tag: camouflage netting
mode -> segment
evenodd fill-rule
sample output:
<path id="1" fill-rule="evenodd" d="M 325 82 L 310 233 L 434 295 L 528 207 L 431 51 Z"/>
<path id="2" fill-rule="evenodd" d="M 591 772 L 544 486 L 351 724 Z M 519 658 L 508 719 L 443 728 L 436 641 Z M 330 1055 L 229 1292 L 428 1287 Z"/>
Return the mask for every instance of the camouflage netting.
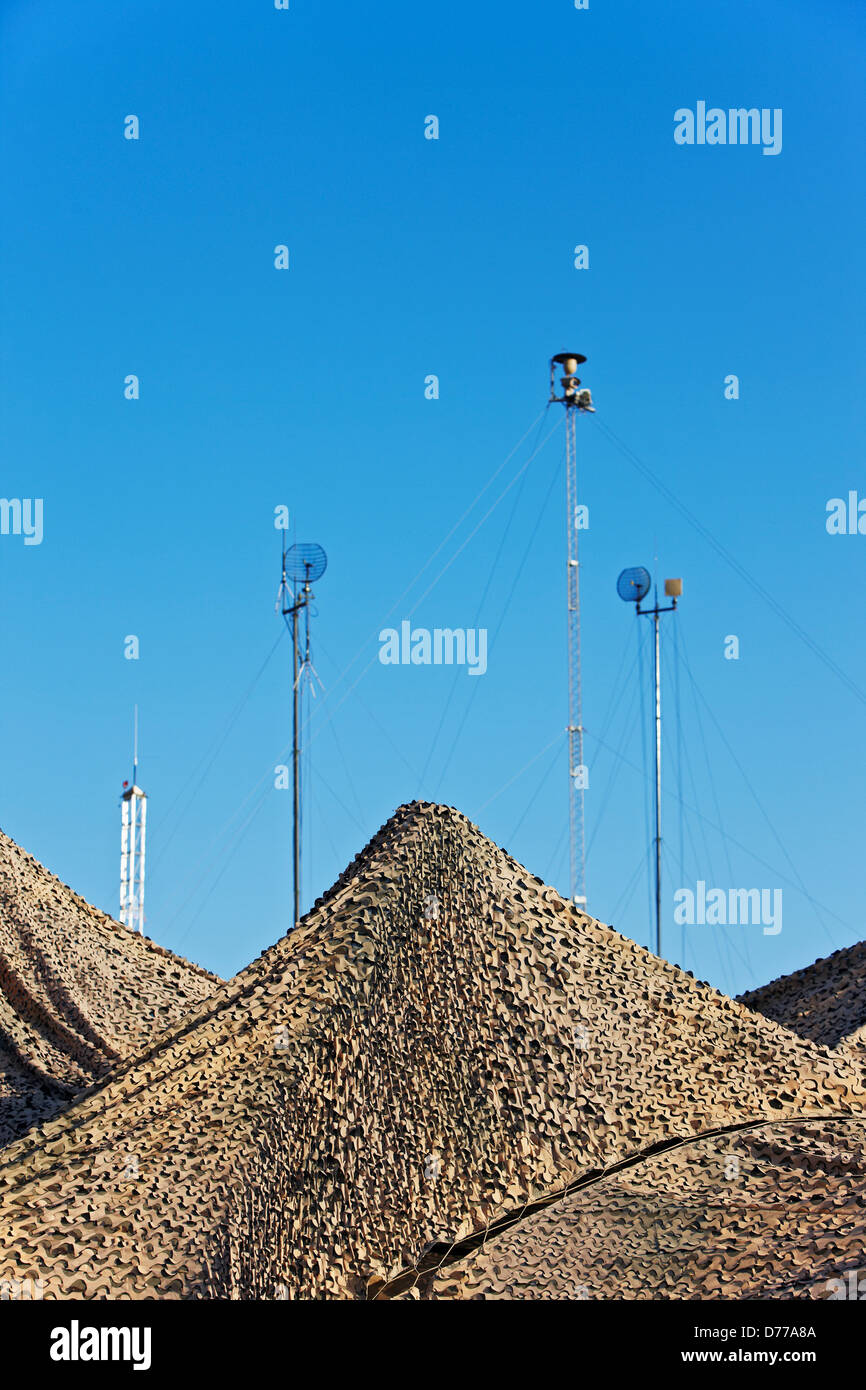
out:
<path id="1" fill-rule="evenodd" d="M 860 942 L 818 960 L 813 964 L 739 997 L 746 1006 L 779 1022 L 796 1034 L 834 1049 L 838 1047 L 850 1050 L 862 1061 L 866 1060 L 866 942 Z"/>
<path id="2" fill-rule="evenodd" d="M 577 911 L 448 808 L 416 802 L 399 810 L 299 926 L 131 1062 L 117 1065 L 97 1089 L 0 1154 L 0 1279 L 40 1278 L 46 1297 L 370 1298 L 434 1247 L 449 1249 L 503 1218 L 519 1218 L 528 1203 L 659 1143 L 738 1123 L 811 1115 L 855 1116 L 864 1110 L 864 1080 L 854 1060 L 800 1039 Z"/>
<path id="3" fill-rule="evenodd" d="M 74 1095 L 106 1074 L 116 1062 L 133 1056 L 217 987 L 217 978 L 129 930 L 85 902 L 0 831 L 0 1146 L 63 1109 Z"/>
<path id="4" fill-rule="evenodd" d="M 762 1124 L 736 1133 L 697 1140 L 593 1183 L 489 1240 L 481 1250 L 417 1276 L 395 1296 L 400 1299 L 541 1300 L 734 1299 L 849 1298 L 850 1277 L 866 1274 L 866 1122 L 849 1118 Z"/>

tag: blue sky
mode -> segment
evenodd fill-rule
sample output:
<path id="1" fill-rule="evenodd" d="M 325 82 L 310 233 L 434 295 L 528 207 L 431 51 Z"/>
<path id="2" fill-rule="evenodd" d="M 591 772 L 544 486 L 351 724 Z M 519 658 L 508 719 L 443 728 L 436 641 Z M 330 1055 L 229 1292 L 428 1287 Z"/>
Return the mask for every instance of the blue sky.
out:
<path id="1" fill-rule="evenodd" d="M 84 896 L 117 913 L 120 783 L 129 775 L 132 707 L 141 707 L 141 780 L 149 795 L 147 931 L 165 945 L 230 975 L 280 936 L 288 923 L 290 794 L 272 787 L 289 738 L 288 646 L 273 608 L 280 569 L 274 506 L 290 507 L 296 538 L 324 544 L 330 567 L 315 591 L 314 661 L 325 688 L 310 719 L 304 903 L 307 907 L 400 803 L 420 796 L 455 804 L 534 872 L 567 893 L 563 427 L 553 406 L 543 420 L 550 354 L 581 350 L 599 414 L 578 421 L 580 491 L 591 525 L 581 536 L 589 908 L 639 941 L 650 944 L 649 828 L 635 619 L 614 593 L 619 569 L 639 563 L 685 580 L 681 611 L 665 627 L 665 953 L 733 993 L 864 937 L 861 879 L 866 663 L 862 590 L 866 536 L 828 536 L 826 501 L 866 487 L 862 458 L 864 140 L 862 82 L 866 22 L 854 1 L 733 3 L 711 14 L 691 2 L 461 6 L 268 4 L 2 0 L 2 386 L 2 496 L 44 499 L 43 544 L 0 535 L 0 825 Z M 380 665 L 377 632 L 409 615 L 415 625 L 488 628 L 488 673 Z M 673 890 L 696 884 L 784 889 L 784 929 L 673 927 Z M 783 109 L 783 152 L 674 144 L 674 111 L 697 104 Z M 775 599 L 848 678 L 830 669 L 708 540 L 706 531 Z M 404 599 L 403 593 L 521 438 L 526 440 Z M 628 451 L 699 521 L 696 530 L 632 462 Z M 549 440 L 464 547 L 478 521 L 549 433 Z M 140 637 L 140 660 L 124 660 L 125 635 Z M 290 270 L 274 270 L 274 246 L 289 246 Z M 574 245 L 589 246 L 590 269 L 574 270 Z M 140 117 L 140 140 L 122 138 L 127 114 Z M 127 374 L 140 376 L 140 400 L 123 399 Z M 723 659 L 726 635 L 739 635 L 740 660 Z M 439 140 L 424 139 L 426 115 L 439 116 Z M 740 399 L 724 399 L 727 374 L 739 376 Z M 440 378 L 439 400 L 423 395 L 429 373 Z"/>

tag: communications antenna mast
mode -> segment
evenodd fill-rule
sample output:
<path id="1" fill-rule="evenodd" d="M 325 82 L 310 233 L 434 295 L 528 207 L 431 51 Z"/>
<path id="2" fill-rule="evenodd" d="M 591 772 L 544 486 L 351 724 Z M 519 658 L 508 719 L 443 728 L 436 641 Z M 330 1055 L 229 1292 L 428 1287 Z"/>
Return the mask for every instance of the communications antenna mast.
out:
<path id="1" fill-rule="evenodd" d="M 654 626 L 654 716 L 655 738 L 655 913 L 656 917 L 655 950 L 657 956 L 661 955 L 661 698 L 659 620 L 660 613 L 676 611 L 678 598 L 682 596 L 682 582 L 680 578 L 666 579 L 664 583 L 665 596 L 671 597 L 672 603 L 665 607 L 659 607 L 657 586 L 655 591 L 653 608 L 642 609 L 640 604 L 649 591 L 652 583 L 649 571 L 644 567 L 634 567 L 621 571 L 617 581 L 617 593 L 625 602 L 635 602 L 635 614 L 652 618 Z"/>
<path id="2" fill-rule="evenodd" d="M 579 581 L 577 480 L 575 418 L 577 413 L 594 412 L 589 388 L 580 389 L 580 380 L 576 375 L 577 367 L 588 359 L 580 353 L 560 353 L 550 359 L 550 402 L 563 403 L 566 413 L 567 533 L 568 710 L 569 841 L 570 891 L 572 900 L 578 907 L 585 908 L 587 903 L 585 854 L 584 793 L 587 781 L 583 752 L 580 621 L 580 590 Z M 564 373 L 558 380 L 563 394 L 556 395 L 558 369 Z"/>
<path id="3" fill-rule="evenodd" d="M 134 751 L 132 785 L 124 780 L 122 794 L 121 859 L 120 870 L 120 922 L 142 935 L 144 924 L 144 908 L 147 795 L 138 784 L 138 708 L 136 704 L 134 712 Z"/>
<path id="4" fill-rule="evenodd" d="M 300 923 L 301 848 L 300 723 L 300 697 L 302 681 L 306 676 L 315 694 L 315 684 L 319 679 L 311 660 L 310 647 L 311 584 L 323 576 L 327 566 L 327 557 L 323 548 L 315 543 L 297 543 L 286 549 L 284 541 L 282 552 L 282 572 L 276 605 L 292 635 L 293 740 L 292 745 L 293 826 L 293 927 Z M 300 657 L 300 616 L 304 618 L 304 658 Z"/>

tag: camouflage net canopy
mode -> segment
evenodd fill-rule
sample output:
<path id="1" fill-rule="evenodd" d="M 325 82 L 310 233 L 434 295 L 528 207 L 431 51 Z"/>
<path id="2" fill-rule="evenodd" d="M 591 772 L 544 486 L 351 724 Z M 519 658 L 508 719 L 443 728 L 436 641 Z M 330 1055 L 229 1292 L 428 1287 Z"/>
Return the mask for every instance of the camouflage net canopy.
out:
<path id="1" fill-rule="evenodd" d="M 780 1255 L 797 1247 L 799 1288 L 827 1265 L 829 1228 L 860 1232 L 856 1178 L 866 1083 L 858 1058 L 802 1039 L 581 913 L 484 837 L 463 815 L 447 807 L 417 802 L 400 808 L 296 929 L 113 1070 L 57 1117 L 36 1127 L 0 1152 L 0 1280 L 40 1279 L 45 1298 L 699 1297 L 749 1297 L 763 1279 L 779 1284 L 779 1261 L 755 1262 L 743 1241 L 751 1188 L 718 1175 L 734 1155 L 751 1183 L 762 1161 L 769 1176 L 755 1199 L 790 1195 L 809 1217 L 766 1225 Z M 644 1256 L 655 1243 L 678 1241 L 692 1252 L 681 1268 Z M 832 1190 L 820 1189 L 822 1163 L 832 1163 Z M 687 1228 L 677 1203 L 695 1218 Z"/>
<path id="2" fill-rule="evenodd" d="M 67 1106 L 72 1095 L 104 1076 L 114 1064 L 139 1052 L 215 989 L 220 980 L 123 926 L 94 909 L 0 831 L 0 1146 Z"/>
<path id="3" fill-rule="evenodd" d="M 862 1275 L 866 1237 L 866 1126 L 860 1118 L 761 1123 L 736 1132 L 704 1138 L 633 1163 L 618 1174 L 600 1178 L 493 1237 L 475 1253 L 449 1252 L 438 1266 L 402 1281 L 393 1294 L 398 1299 L 542 1300 L 735 1299 L 848 1298 L 849 1275 Z"/>
<path id="4" fill-rule="evenodd" d="M 813 964 L 740 996 L 740 1000 L 749 1007 L 779 1022 L 799 1036 L 818 1042 L 832 1049 L 843 1048 L 853 1052 L 866 1062 L 866 942 L 861 942 L 818 960 Z"/>

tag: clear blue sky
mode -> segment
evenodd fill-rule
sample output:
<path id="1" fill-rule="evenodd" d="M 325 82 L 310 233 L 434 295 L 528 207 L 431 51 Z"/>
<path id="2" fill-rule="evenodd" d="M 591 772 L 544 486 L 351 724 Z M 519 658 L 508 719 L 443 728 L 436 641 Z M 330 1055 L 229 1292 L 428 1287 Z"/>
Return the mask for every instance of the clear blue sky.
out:
<path id="1" fill-rule="evenodd" d="M 866 487 L 863 453 L 864 14 L 854 0 L 737 0 L 722 7 L 607 0 L 420 6 L 208 1 L 2 1 L 2 496 L 44 498 L 44 543 L 0 535 L 0 825 L 82 894 L 117 914 L 120 784 L 130 771 L 132 704 L 141 706 L 141 779 L 149 797 L 148 932 L 166 945 L 229 975 L 282 935 L 288 922 L 290 794 L 271 786 L 290 734 L 285 640 L 230 723 L 279 634 L 277 504 L 290 506 L 298 539 L 322 542 L 331 562 L 317 592 L 313 655 L 325 688 L 310 722 L 306 906 L 401 802 L 420 797 L 453 803 L 533 871 L 567 893 L 563 433 L 553 408 L 540 427 L 551 352 L 580 349 L 599 414 L 578 422 L 581 498 L 591 509 L 582 547 L 589 908 L 644 944 L 650 941 L 647 804 L 638 694 L 636 620 L 614 594 L 619 569 L 640 563 L 683 578 L 678 732 L 673 629 L 666 620 L 665 932 L 670 955 L 684 960 L 671 902 L 676 886 L 784 887 L 784 930 L 686 928 L 685 965 L 729 992 L 749 987 L 866 935 L 862 908 L 864 703 L 612 444 L 611 430 L 864 692 L 864 536 L 829 537 L 826 501 Z M 415 625 L 488 628 L 488 674 L 380 666 L 377 635 L 392 607 L 519 439 L 526 441 L 389 620 L 409 612 L 547 431 L 558 430 L 411 615 Z M 699 102 L 783 110 L 783 150 L 675 145 L 673 111 Z M 740 661 L 723 659 L 725 635 L 740 636 Z M 573 269 L 575 244 L 590 246 L 590 269 Z M 273 269 L 276 244 L 290 246 L 290 270 Z M 124 660 L 125 635 L 140 637 L 140 661 Z M 123 399 L 128 373 L 140 376 L 141 400 Z M 724 400 L 726 374 L 740 376 L 740 400 Z M 140 117 L 140 140 L 122 138 L 127 114 Z M 424 140 L 426 115 L 440 117 L 440 140 Z M 440 378 L 440 399 L 423 397 L 428 373 Z"/>

